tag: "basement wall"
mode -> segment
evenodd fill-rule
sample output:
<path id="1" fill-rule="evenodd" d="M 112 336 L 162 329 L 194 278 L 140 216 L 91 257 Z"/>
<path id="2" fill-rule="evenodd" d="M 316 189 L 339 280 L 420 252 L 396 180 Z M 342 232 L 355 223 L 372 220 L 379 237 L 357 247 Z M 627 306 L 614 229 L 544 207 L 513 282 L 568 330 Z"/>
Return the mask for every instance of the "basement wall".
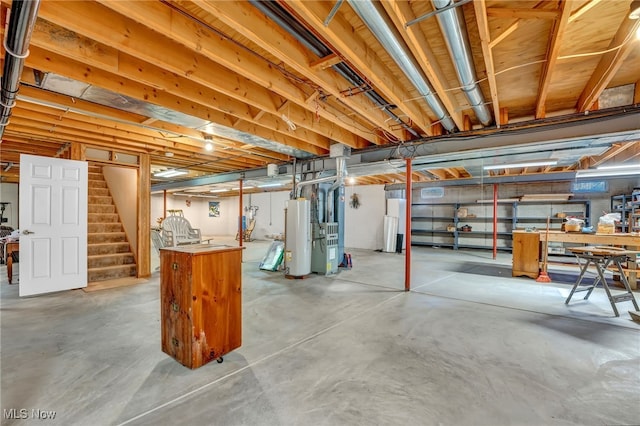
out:
<path id="1" fill-rule="evenodd" d="M 403 192 L 394 190 L 395 194 L 385 194 L 384 185 L 366 185 L 360 186 L 346 185 L 345 190 L 345 247 L 369 250 L 375 250 L 383 248 L 383 219 L 386 212 L 386 196 L 398 197 Z M 167 199 L 167 209 L 182 209 L 185 216 L 195 228 L 200 228 L 203 236 L 236 236 L 238 224 L 238 197 L 202 198 L 169 195 Z M 256 217 L 256 226 L 252 235 L 254 239 L 267 239 L 275 234 L 284 233 L 284 209 L 289 196 L 287 191 L 244 194 L 243 207 L 251 205 L 258 206 Z M 608 211 L 610 207 L 610 196 L 625 193 L 630 194 L 635 187 L 640 187 L 640 178 L 609 180 L 609 192 L 578 195 L 574 198 L 585 198 L 591 200 L 591 221 L 595 223 L 603 210 Z M 570 182 L 546 182 L 544 183 L 500 184 L 498 190 L 498 198 L 512 198 L 526 194 L 553 193 L 570 193 Z M 434 203 L 465 203 L 474 202 L 479 199 L 493 199 L 493 185 L 473 186 L 444 186 L 444 198 L 428 200 Z M 158 225 L 156 219 L 162 216 L 163 208 L 163 194 L 153 194 L 151 198 L 151 222 L 153 226 Z M 214 218 L 208 216 L 208 201 L 218 201 L 220 205 L 220 217 Z M 354 193 L 358 194 L 360 205 L 357 209 L 350 206 L 351 197 Z M 420 189 L 414 189 L 413 196 L 414 203 L 426 200 L 420 200 Z M 492 215 L 492 204 L 486 205 L 488 215 Z M 186 205 L 186 199 L 191 200 L 191 206 Z"/>
<path id="2" fill-rule="evenodd" d="M 372 185 L 354 186 L 350 185 L 345 187 L 345 249 L 353 248 L 374 250 L 383 248 L 383 223 L 386 212 L 386 200 L 385 196 L 384 185 Z M 353 194 L 357 194 L 360 204 L 358 209 L 351 207 L 350 203 Z"/>
<path id="3" fill-rule="evenodd" d="M 382 228 L 386 205 L 384 187 L 380 185 L 369 185 L 365 186 L 346 186 L 345 191 L 345 219 L 346 223 L 345 238 L 345 246 L 349 248 L 378 249 L 382 248 Z M 167 209 L 182 209 L 185 217 L 194 228 L 200 228 L 203 236 L 235 236 L 238 228 L 238 197 L 203 198 L 167 195 Z M 272 236 L 284 233 L 284 211 L 289 195 L 289 191 L 279 191 L 248 194 L 243 195 L 243 207 L 257 206 L 256 223 L 252 236 L 256 239 L 267 239 Z M 163 216 L 163 194 L 151 194 L 151 222 L 153 227 L 158 225 L 157 219 Z M 220 217 L 213 218 L 208 216 L 209 201 L 216 201 L 220 203 Z M 361 204 L 359 208 L 355 209 L 349 206 L 350 197 L 354 192 L 358 194 Z M 191 206 L 186 206 L 189 199 Z"/>
<path id="4" fill-rule="evenodd" d="M 471 203 L 480 199 L 493 200 L 493 184 L 486 185 L 456 186 L 444 186 L 444 197 L 440 198 L 420 199 L 420 193 L 421 189 L 416 187 L 413 191 L 413 203 Z M 612 195 L 625 194 L 631 194 L 634 188 L 640 187 L 640 178 L 626 178 L 608 180 L 609 191 L 604 193 L 575 194 L 571 199 L 586 199 L 591 201 L 591 224 L 597 223 L 598 218 L 604 211 L 608 212 L 610 208 L 610 199 Z M 561 182 L 521 183 L 512 183 L 498 184 L 498 199 L 516 198 L 526 194 L 550 194 L 571 193 L 571 181 Z M 546 215 L 544 206 L 540 206 L 540 215 Z M 438 187 L 437 182 L 431 186 Z"/>
<path id="5" fill-rule="evenodd" d="M 7 205 L 3 216 L 9 220 L 1 225 L 9 226 L 15 229 L 19 229 L 19 185 L 14 183 L 0 183 L 0 201 L 12 203 Z"/>
<path id="6" fill-rule="evenodd" d="M 115 204 L 131 247 L 133 252 L 137 257 L 137 207 L 138 203 L 137 182 L 137 169 L 109 166 L 103 166 L 103 175 L 106 181 Z"/>

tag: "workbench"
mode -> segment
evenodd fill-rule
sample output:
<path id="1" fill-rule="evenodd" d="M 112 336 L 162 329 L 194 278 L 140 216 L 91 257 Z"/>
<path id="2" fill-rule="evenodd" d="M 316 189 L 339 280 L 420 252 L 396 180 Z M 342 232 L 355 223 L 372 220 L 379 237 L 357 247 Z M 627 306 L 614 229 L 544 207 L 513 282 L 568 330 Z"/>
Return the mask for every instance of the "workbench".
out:
<path id="1" fill-rule="evenodd" d="M 569 303 L 573 295 L 577 292 L 587 291 L 587 293 L 583 299 L 587 300 L 596 286 L 600 283 L 605 291 L 616 317 L 620 316 L 615 304 L 631 300 L 636 312 L 640 310 L 623 271 L 622 263 L 626 261 L 629 256 L 635 256 L 640 252 L 627 250 L 622 248 L 605 246 L 587 246 L 585 247 L 573 247 L 568 249 L 577 257 L 580 268 L 580 274 L 565 302 L 565 305 Z M 613 295 L 610 290 L 605 277 L 604 273 L 611 264 L 617 269 L 621 276 L 621 281 L 626 291 L 622 294 Z M 597 275 L 594 279 L 591 285 L 579 287 L 582 281 L 589 265 L 594 265 L 597 271 Z"/>
<path id="2" fill-rule="evenodd" d="M 544 251 L 544 243 L 546 239 L 546 231 L 536 231 L 514 230 L 513 235 L 513 259 L 512 276 L 528 276 L 535 279 L 539 276 L 541 255 Z M 620 233 L 612 234 L 595 234 L 575 232 L 549 231 L 548 242 L 555 242 L 572 243 L 605 246 L 621 246 L 631 251 L 640 251 L 640 235 L 624 234 Z M 629 285 L 633 291 L 637 289 L 638 274 L 637 255 L 631 253 L 626 266 Z"/>

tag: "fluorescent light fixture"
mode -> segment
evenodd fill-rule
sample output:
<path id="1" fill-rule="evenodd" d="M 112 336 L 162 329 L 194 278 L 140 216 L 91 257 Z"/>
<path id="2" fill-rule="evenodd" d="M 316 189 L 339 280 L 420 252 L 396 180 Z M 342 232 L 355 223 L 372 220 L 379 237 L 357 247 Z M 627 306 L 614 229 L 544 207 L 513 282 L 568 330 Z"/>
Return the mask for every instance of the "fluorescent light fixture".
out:
<path id="1" fill-rule="evenodd" d="M 243 190 L 247 189 L 251 189 L 255 187 L 253 186 L 243 186 Z M 235 191 L 239 190 L 239 187 L 235 187 L 237 188 L 232 188 L 233 191 Z"/>
<path id="2" fill-rule="evenodd" d="M 634 175 L 640 175 L 640 166 L 634 169 L 630 168 L 626 169 L 608 170 L 600 170 L 596 169 L 588 170 L 581 170 L 576 172 L 576 178 L 582 178 L 605 177 L 625 176 Z"/>
<path id="3" fill-rule="evenodd" d="M 599 166 L 595 169 L 600 170 L 612 170 L 633 169 L 640 169 L 640 163 L 635 163 L 637 164 L 629 164 L 611 165 Z"/>
<path id="4" fill-rule="evenodd" d="M 214 193 L 223 192 L 229 191 L 228 190 L 230 189 L 225 188 L 221 188 L 219 189 L 213 189 L 208 192 Z"/>
<path id="5" fill-rule="evenodd" d="M 348 179 L 348 183 L 350 184 L 354 184 L 356 183 L 356 179 L 353 177 L 349 177 Z"/>
<path id="6" fill-rule="evenodd" d="M 184 170 L 170 169 L 168 170 L 163 171 L 159 172 L 157 172 L 153 175 L 156 177 L 162 177 L 167 178 L 187 174 L 188 172 Z"/>
<path id="7" fill-rule="evenodd" d="M 205 198 L 217 198 L 217 195 L 196 194 L 190 193 L 186 193 L 176 192 L 171 195 L 178 196 L 194 197 Z"/>
<path id="8" fill-rule="evenodd" d="M 263 184 L 258 186 L 259 188 L 276 187 L 281 186 L 284 184 L 282 183 L 269 183 L 267 184 Z"/>
<path id="9" fill-rule="evenodd" d="M 492 165 L 484 166 L 484 170 L 492 170 L 512 168 L 540 167 L 543 166 L 552 166 L 557 164 L 557 160 L 546 160 L 544 161 L 538 161 L 518 163 Z"/>

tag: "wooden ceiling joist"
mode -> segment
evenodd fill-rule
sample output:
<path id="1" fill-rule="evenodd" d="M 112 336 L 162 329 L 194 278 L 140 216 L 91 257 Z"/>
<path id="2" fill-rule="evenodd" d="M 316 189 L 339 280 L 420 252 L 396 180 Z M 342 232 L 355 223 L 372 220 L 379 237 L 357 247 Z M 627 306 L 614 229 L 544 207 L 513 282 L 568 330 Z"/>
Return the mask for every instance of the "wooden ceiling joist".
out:
<path id="1" fill-rule="evenodd" d="M 408 2 L 404 2 L 385 0 L 381 2 L 394 23 L 398 31 L 403 37 L 405 42 L 409 47 L 424 71 L 426 76 L 433 87 L 434 92 L 438 95 L 446 111 L 459 129 L 464 129 L 464 121 L 461 111 L 456 110 L 456 103 L 451 91 L 449 91 L 445 76 L 438 63 L 436 56 L 429 47 L 428 41 L 426 37 L 417 25 L 406 27 L 406 23 L 411 21 L 416 18 Z"/>
<path id="2" fill-rule="evenodd" d="M 499 128 L 503 124 L 507 124 L 502 121 L 502 115 L 500 109 L 493 56 L 491 45 L 491 37 L 488 23 L 485 0 L 477 0 L 473 2 L 484 59 L 489 86 L 496 125 Z"/>
<path id="3" fill-rule="evenodd" d="M 554 21 L 549 39 L 545 60 L 541 74 L 536 107 L 536 118 L 546 118 L 546 102 L 554 69 L 558 59 L 558 54 L 571 12 L 573 0 L 564 0 L 559 3 L 558 15 L 558 19 Z"/>
<path id="4" fill-rule="evenodd" d="M 226 7 L 225 2 L 213 2 L 196 0 L 195 4 L 230 26 L 238 29 L 241 34 L 282 61 L 290 66 L 303 76 L 322 88 L 324 92 L 333 96 L 357 113 L 365 117 L 377 127 L 384 129 L 398 138 L 402 137 L 401 132 L 390 127 L 385 120 L 389 117 L 364 97 L 358 96 L 346 97 L 342 96 L 342 91 L 349 87 L 345 80 L 340 77 L 333 70 L 321 69 L 314 69 L 310 66 L 310 62 L 317 59 L 309 57 L 309 52 L 296 40 L 274 22 L 261 15 L 256 8 L 247 2 L 242 2 L 236 7 L 232 8 Z M 374 140 L 376 144 L 381 140 Z"/>
<path id="5" fill-rule="evenodd" d="M 496 8 L 492 7 L 487 9 L 487 15 L 491 17 L 525 19 L 537 19 L 554 20 L 558 19 L 560 12 L 556 10 L 540 10 L 520 8 L 517 9 L 513 8 Z"/>
<path id="6" fill-rule="evenodd" d="M 79 32 L 93 39 L 108 44 L 117 43 L 119 49 L 130 54 L 138 54 L 141 49 L 148 51 L 147 57 L 139 57 L 150 63 L 155 63 L 167 55 L 167 50 L 175 43 L 180 53 L 170 50 L 172 55 L 184 56 L 174 66 L 173 72 L 181 72 L 186 64 L 190 64 L 192 71 L 187 77 L 192 78 L 204 72 L 203 77 L 210 85 L 214 79 L 232 84 L 237 80 L 237 76 L 226 79 L 222 73 L 231 71 L 246 76 L 249 81 L 254 82 L 291 101 L 311 113 L 312 118 L 317 112 L 324 119 L 316 125 L 330 128 L 341 127 L 345 130 L 366 139 L 369 135 L 361 131 L 358 126 L 339 120 L 330 112 L 321 108 L 317 110 L 311 108 L 306 102 L 308 94 L 315 89 L 310 86 L 302 89 L 274 67 L 267 67 L 264 61 L 213 32 L 208 32 L 206 28 L 159 2 L 134 2 L 130 4 L 119 2 L 106 1 L 101 4 L 106 7 L 95 6 L 84 13 L 105 13 L 105 22 L 109 22 L 107 33 L 100 34 L 100 29 L 78 28 Z M 147 26 L 149 31 L 136 24 L 131 18 L 136 18 Z M 161 41 L 164 52 L 160 52 L 154 49 Z M 216 68 L 213 74 L 205 68 L 210 66 Z M 364 147 L 356 141 L 348 146 Z M 168 67 L 172 64 L 163 64 Z"/>
<path id="7" fill-rule="evenodd" d="M 589 110 L 598 99 L 600 95 L 614 76 L 627 56 L 631 53 L 633 48 L 637 46 L 638 42 L 633 43 L 633 38 L 640 25 L 640 19 L 632 20 L 625 17 L 609 45 L 607 50 L 612 49 L 603 55 L 581 94 L 577 103 L 577 108 L 580 113 Z"/>
<path id="8" fill-rule="evenodd" d="M 331 5 L 321 2 L 311 2 L 300 0 L 293 0 L 286 3 L 286 7 L 299 16 L 316 31 L 325 35 L 331 45 L 338 49 L 348 62 L 368 76 L 373 86 L 380 91 L 382 96 L 406 113 L 413 122 L 427 135 L 431 135 L 431 121 L 427 115 L 417 107 L 417 103 L 406 101 L 412 97 L 405 88 L 399 85 L 398 81 L 380 61 L 374 51 L 353 31 L 349 31 L 350 25 L 346 24 L 339 16 L 335 16 L 328 27 L 324 25 L 324 20 L 329 14 Z"/>

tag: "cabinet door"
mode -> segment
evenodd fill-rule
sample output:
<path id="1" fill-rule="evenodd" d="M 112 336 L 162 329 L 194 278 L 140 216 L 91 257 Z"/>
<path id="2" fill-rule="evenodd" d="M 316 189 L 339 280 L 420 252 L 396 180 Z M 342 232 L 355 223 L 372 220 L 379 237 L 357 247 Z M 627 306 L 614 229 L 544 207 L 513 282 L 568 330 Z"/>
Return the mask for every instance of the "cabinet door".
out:
<path id="1" fill-rule="evenodd" d="M 528 276 L 532 278 L 537 278 L 539 273 L 540 235 L 536 232 L 513 232 L 513 259 L 512 276 Z"/>
<path id="2" fill-rule="evenodd" d="M 193 275 L 193 314 L 192 318 L 194 334 L 193 349 L 196 362 L 206 363 L 227 353 L 241 345 L 241 251 L 237 250 L 199 256 L 194 264 Z"/>
<path id="3" fill-rule="evenodd" d="M 162 350 L 187 367 L 194 368 L 192 353 L 192 328 L 191 317 L 192 313 L 191 296 L 191 273 L 192 263 L 190 254 L 162 250 L 161 255 L 161 311 L 162 333 Z"/>

